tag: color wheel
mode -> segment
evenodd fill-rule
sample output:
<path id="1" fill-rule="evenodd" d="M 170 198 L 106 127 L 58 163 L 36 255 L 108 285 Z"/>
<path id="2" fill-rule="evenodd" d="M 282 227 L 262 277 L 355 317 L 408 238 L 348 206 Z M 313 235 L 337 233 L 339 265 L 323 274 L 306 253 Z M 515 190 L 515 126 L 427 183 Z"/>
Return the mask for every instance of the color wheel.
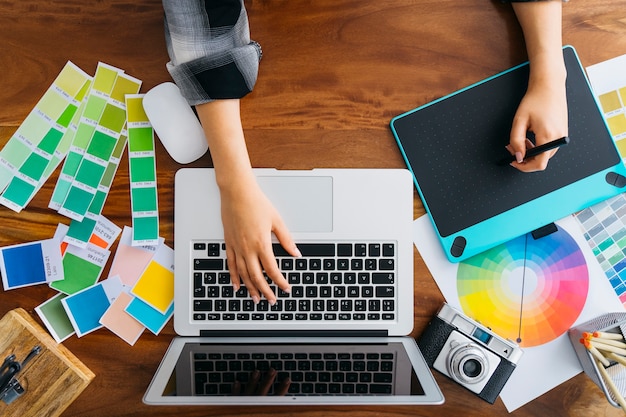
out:
<path id="1" fill-rule="evenodd" d="M 574 239 L 564 230 L 557 226 L 556 232 L 536 240 L 529 234 L 520 237 L 459 263 L 457 275 L 457 289 L 462 309 L 467 315 L 489 327 L 497 334 L 516 342 L 523 347 L 538 346 L 549 342 L 566 332 L 577 319 L 585 304 L 589 287 L 589 273 L 584 256 Z"/>

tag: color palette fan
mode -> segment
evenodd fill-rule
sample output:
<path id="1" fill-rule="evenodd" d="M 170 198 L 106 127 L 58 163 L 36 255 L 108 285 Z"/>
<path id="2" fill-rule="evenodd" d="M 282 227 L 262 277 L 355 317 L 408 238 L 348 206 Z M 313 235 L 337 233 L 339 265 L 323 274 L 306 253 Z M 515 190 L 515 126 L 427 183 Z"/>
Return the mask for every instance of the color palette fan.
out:
<path id="1" fill-rule="evenodd" d="M 486 323 L 498 334 L 516 342 L 523 347 L 537 346 L 549 342 L 566 332 L 578 318 L 585 304 L 589 287 L 589 274 L 584 256 L 574 239 L 564 230 L 557 226 L 557 230 L 549 235 L 536 239 L 530 234 L 519 237 L 460 263 L 457 275 L 457 288 L 461 305 L 465 313 L 479 321 Z"/>

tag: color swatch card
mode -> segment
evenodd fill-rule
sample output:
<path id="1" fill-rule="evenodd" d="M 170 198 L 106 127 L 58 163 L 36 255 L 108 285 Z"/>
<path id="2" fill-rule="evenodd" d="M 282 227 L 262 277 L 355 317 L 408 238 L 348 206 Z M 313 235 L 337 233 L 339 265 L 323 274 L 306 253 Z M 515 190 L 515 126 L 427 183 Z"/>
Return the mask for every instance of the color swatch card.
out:
<path id="1" fill-rule="evenodd" d="M 75 220 L 82 221 L 96 195 L 99 186 L 109 165 L 109 161 L 117 146 L 126 122 L 126 115 L 125 94 L 137 94 L 142 82 L 121 72 L 113 80 L 110 96 L 106 98 L 101 97 L 103 106 L 98 123 L 95 127 L 76 170 L 76 173 L 60 208 L 59 213 Z M 92 91 L 96 91 L 98 79 L 94 79 Z M 89 107 L 85 107 L 85 113 L 89 112 Z"/>
<path id="2" fill-rule="evenodd" d="M 129 289 L 133 287 L 148 265 L 154 256 L 158 248 L 163 242 L 163 238 L 160 238 L 158 246 L 132 246 L 132 227 L 124 226 L 122 233 L 109 273 L 109 277 L 117 275 L 120 277 L 124 285 L 128 287 Z"/>
<path id="3" fill-rule="evenodd" d="M 153 128 L 143 108 L 143 94 L 126 95 L 128 142 L 129 170 L 133 233 L 132 246 L 157 245 L 159 240 L 159 223 L 158 202 L 155 147 Z"/>
<path id="4" fill-rule="evenodd" d="M 126 292 L 119 293 L 119 295 L 100 319 L 100 323 L 105 327 L 132 346 L 135 344 L 144 331 L 145 327 L 125 311 L 126 308 L 134 298 Z"/>
<path id="5" fill-rule="evenodd" d="M 173 304 L 174 298 L 174 250 L 165 244 L 161 244 L 140 277 L 131 290 L 131 294 L 140 299 L 153 308 L 163 314 L 166 313 Z"/>
<path id="6" fill-rule="evenodd" d="M 61 301 L 63 299 L 68 296 L 66 294 L 58 293 L 58 294 L 36 307 L 35 310 L 50 333 L 57 343 L 61 343 L 75 333 L 74 328 L 65 310 Z"/>
<path id="7" fill-rule="evenodd" d="M 63 256 L 62 265 L 63 263 L 64 278 L 63 280 L 52 282 L 49 287 L 66 294 L 73 294 L 95 284 L 98 280 L 106 264 L 110 254 L 109 250 L 101 248 L 90 243 L 86 248 L 80 248 L 72 245 L 68 245 Z"/>
<path id="8" fill-rule="evenodd" d="M 80 105 L 81 101 L 91 82 L 91 77 L 71 62 L 68 62 L 36 105 L 0 152 L 0 203 L 18 212 L 31 200 L 34 194 L 51 173 L 50 166 L 55 164 L 55 154 L 59 145 Z"/>
<path id="9" fill-rule="evenodd" d="M 603 62 L 587 67 L 587 73 L 595 95 L 600 105 L 608 126 L 622 158 L 626 158 L 626 54 Z"/>
<path id="10" fill-rule="evenodd" d="M 46 179 L 52 174 L 65 159 L 73 142 L 87 102 L 87 96 L 91 90 L 91 86 L 93 79 L 91 79 L 89 83 L 85 85 L 84 91 L 77 99 L 81 100 L 80 105 L 61 140 L 50 163 L 47 168 L 44 174 Z M 40 189 L 44 181 L 40 181 Z"/>
<path id="11" fill-rule="evenodd" d="M 88 243 L 84 241 L 90 234 L 93 235 L 111 187 L 127 142 L 127 135 L 124 129 L 111 156 L 109 163 L 101 180 L 95 195 L 82 221 L 72 220 L 68 234 L 74 240 L 74 244 L 82 247 Z"/>
<path id="12" fill-rule="evenodd" d="M 49 206 L 59 211 L 59 213 L 81 222 L 95 199 L 101 183 L 106 177 L 114 151 L 119 148 L 119 142 L 126 123 L 125 95 L 138 93 L 142 81 L 125 74 L 122 70 L 103 63 L 99 63 L 75 137 L 67 157 Z"/>
<path id="13" fill-rule="evenodd" d="M 100 282 L 94 285 L 62 299 L 61 301 L 78 337 L 81 337 L 104 326 L 99 322 L 102 317 L 122 291 L 123 287 L 119 278 L 114 277 Z"/>
<path id="14" fill-rule="evenodd" d="M 0 248 L 0 269 L 4 289 L 6 290 L 40 284 L 57 282 L 64 279 L 64 272 L 59 241 L 54 239 L 48 239 L 39 241 L 9 246 Z"/>
<path id="15" fill-rule="evenodd" d="M 496 334 L 518 343 L 525 352 L 500 395 L 505 405 L 510 412 L 581 372 L 582 368 L 567 334 L 570 328 L 608 312 L 622 311 L 623 307 L 606 280 L 577 223 L 572 216 L 559 220 L 553 233 L 536 239 L 530 233 L 519 237 L 456 264 L 449 262 L 438 242 L 434 227 L 426 215 L 414 221 L 414 243 L 448 303 L 493 330 Z"/>
<path id="16" fill-rule="evenodd" d="M 93 225 L 83 229 L 85 221 L 79 222 L 72 220 L 66 234 L 62 240 L 66 243 L 83 248 L 85 248 L 90 242 L 102 248 L 109 249 L 114 242 L 119 236 L 121 232 L 121 228 L 113 223 L 104 216 L 99 215 Z"/>
<path id="17" fill-rule="evenodd" d="M 125 311 L 139 322 L 155 335 L 158 335 L 173 315 L 174 309 L 173 303 L 170 308 L 164 313 L 162 313 L 152 307 L 140 299 L 135 297 L 131 301 L 125 309 Z"/>
<path id="18" fill-rule="evenodd" d="M 99 63 L 96 70 L 90 90 L 85 100 L 82 113 L 75 133 L 49 204 L 49 207 L 55 210 L 60 209 L 67 195 L 85 153 L 85 151 L 98 125 L 105 106 L 111 94 L 116 79 L 121 70 L 103 63 Z"/>
<path id="19" fill-rule="evenodd" d="M 615 293 L 626 308 L 626 196 L 621 194 L 617 196 L 576 213 L 575 217 L 583 229 L 585 238 Z"/>

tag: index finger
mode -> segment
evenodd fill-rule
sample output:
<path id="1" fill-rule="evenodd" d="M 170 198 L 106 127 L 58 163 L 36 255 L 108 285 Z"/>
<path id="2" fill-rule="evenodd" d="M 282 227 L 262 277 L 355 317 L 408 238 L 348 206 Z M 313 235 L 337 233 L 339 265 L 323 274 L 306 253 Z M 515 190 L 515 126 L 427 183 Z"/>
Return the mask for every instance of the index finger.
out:
<path id="1" fill-rule="evenodd" d="M 518 169 L 523 172 L 527 173 L 532 172 L 542 171 L 546 169 L 550 158 L 555 154 L 557 150 L 556 149 L 551 151 L 545 152 L 529 159 L 527 159 L 520 163 L 516 162 L 511 163 L 512 166 Z"/>

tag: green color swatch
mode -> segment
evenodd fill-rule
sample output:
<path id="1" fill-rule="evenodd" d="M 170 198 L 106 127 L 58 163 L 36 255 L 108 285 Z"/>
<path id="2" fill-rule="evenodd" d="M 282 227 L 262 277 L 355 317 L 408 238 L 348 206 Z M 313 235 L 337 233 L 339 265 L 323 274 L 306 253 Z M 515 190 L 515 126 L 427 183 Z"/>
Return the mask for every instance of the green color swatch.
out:
<path id="1" fill-rule="evenodd" d="M 130 179 L 131 193 L 132 225 L 133 232 L 132 239 L 132 246 L 151 245 L 158 245 L 159 233 L 159 221 L 155 147 L 153 129 L 143 107 L 143 95 L 126 95 L 126 106 L 128 114 L 128 120 L 127 124 L 128 136 L 129 174 Z"/>

